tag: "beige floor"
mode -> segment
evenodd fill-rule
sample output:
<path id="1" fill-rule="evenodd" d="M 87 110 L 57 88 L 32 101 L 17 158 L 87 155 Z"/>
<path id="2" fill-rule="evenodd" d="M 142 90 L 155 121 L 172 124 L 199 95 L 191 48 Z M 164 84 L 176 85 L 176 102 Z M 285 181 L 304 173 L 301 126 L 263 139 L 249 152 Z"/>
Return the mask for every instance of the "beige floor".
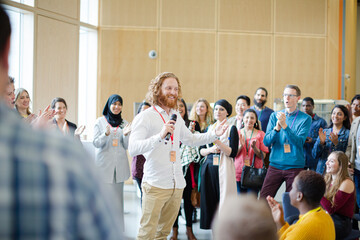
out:
<path id="1" fill-rule="evenodd" d="M 130 184 L 126 184 L 124 188 L 124 192 L 125 224 L 125 233 L 126 239 L 130 240 L 135 239 L 138 231 L 141 213 L 140 199 L 137 195 L 137 186 Z M 208 240 L 212 239 L 211 230 L 203 230 L 199 228 L 199 222 L 193 224 L 193 230 L 196 237 L 200 240 Z M 179 240 L 186 240 L 187 238 L 185 233 L 186 231 L 185 221 L 184 218 L 180 217 L 179 222 Z M 285 187 L 283 183 L 275 198 L 276 200 L 281 201 L 281 195 L 284 191 Z M 200 217 L 200 214 L 198 210 L 198 217 Z M 168 239 L 171 237 L 169 235 Z"/>

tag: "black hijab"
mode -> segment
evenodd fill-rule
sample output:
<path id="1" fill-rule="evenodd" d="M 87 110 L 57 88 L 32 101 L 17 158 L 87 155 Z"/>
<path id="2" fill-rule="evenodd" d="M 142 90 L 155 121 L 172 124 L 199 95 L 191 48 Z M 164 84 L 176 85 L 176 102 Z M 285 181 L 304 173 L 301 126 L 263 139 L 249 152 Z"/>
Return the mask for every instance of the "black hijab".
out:
<path id="1" fill-rule="evenodd" d="M 218 100 L 215 104 L 214 107 L 214 109 L 216 105 L 219 105 L 225 108 L 227 112 L 227 117 L 231 115 L 232 111 L 232 106 L 228 101 L 224 99 L 222 99 Z"/>
<path id="2" fill-rule="evenodd" d="M 116 127 L 120 125 L 123 121 L 122 117 L 121 116 L 121 111 L 120 113 L 116 115 L 111 112 L 110 108 L 111 104 L 112 104 L 118 101 L 123 105 L 123 102 L 122 97 L 116 94 L 112 94 L 107 101 L 103 110 L 103 114 L 106 119 L 108 122 L 112 127 Z"/>

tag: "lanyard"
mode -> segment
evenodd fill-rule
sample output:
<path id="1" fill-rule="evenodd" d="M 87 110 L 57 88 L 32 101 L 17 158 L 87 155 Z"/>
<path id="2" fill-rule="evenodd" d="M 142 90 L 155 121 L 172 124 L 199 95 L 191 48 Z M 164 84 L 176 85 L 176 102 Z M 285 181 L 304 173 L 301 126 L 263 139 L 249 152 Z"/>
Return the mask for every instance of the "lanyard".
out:
<path id="1" fill-rule="evenodd" d="M 301 215 L 297 223 L 299 223 L 308 215 L 314 212 L 317 212 L 321 210 L 321 207 L 318 207 L 309 211 L 305 214 L 302 216 Z"/>
<path id="2" fill-rule="evenodd" d="M 252 130 L 252 131 L 249 141 L 249 148 L 247 143 L 246 132 L 244 128 L 244 130 L 245 140 L 246 150 L 247 156 L 250 148 L 250 142 L 254 131 L 254 127 Z"/>
<path id="3" fill-rule="evenodd" d="M 115 135 L 117 132 L 117 131 L 121 124 L 119 126 L 118 125 L 114 131 Z M 106 121 L 111 128 L 113 128 L 108 122 L 106 118 L 107 117 L 104 117 Z"/>
<path id="4" fill-rule="evenodd" d="M 158 111 L 155 107 L 154 105 L 153 107 L 155 110 L 161 117 L 164 123 L 165 125 L 166 123 L 161 113 L 159 112 Z M 171 142 L 173 146 L 173 133 L 171 136 Z"/>
<path id="5" fill-rule="evenodd" d="M 294 119 L 290 128 L 291 130 L 292 128 L 294 123 L 298 115 L 299 111 L 300 110 L 298 110 Z"/>

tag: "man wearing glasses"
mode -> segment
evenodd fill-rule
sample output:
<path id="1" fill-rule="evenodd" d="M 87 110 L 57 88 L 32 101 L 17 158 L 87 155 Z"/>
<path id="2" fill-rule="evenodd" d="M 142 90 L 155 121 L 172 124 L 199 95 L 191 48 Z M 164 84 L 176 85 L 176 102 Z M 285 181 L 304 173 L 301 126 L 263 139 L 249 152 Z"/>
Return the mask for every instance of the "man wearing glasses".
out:
<path id="1" fill-rule="evenodd" d="M 264 144 L 269 147 L 272 146 L 272 150 L 270 156 L 270 165 L 259 196 L 266 198 L 268 196 L 274 197 L 283 182 L 286 181 L 286 192 L 290 191 L 292 187 L 292 183 L 297 174 L 304 169 L 305 163 L 304 152 L 303 147 L 311 125 L 311 117 L 297 108 L 297 104 L 301 97 L 301 92 L 298 86 L 294 85 L 287 85 L 284 90 L 283 94 L 283 98 L 285 109 L 271 114 L 264 140 Z"/>

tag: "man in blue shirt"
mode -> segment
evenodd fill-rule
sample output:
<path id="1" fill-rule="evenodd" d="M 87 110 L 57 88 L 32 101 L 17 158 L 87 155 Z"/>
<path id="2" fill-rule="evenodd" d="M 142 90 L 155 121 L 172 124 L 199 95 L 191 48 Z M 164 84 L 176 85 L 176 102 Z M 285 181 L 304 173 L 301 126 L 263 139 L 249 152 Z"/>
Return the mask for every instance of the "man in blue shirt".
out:
<path id="1" fill-rule="evenodd" d="M 267 101 L 268 93 L 266 89 L 262 87 L 259 87 L 256 91 L 254 97 L 254 106 L 251 107 L 251 109 L 253 109 L 256 111 L 258 118 L 261 123 L 261 130 L 265 132 L 266 132 L 267 127 L 270 116 L 274 111 L 271 109 L 265 106 L 265 105 Z"/>
<path id="2" fill-rule="evenodd" d="M 286 192 L 290 191 L 292 187 L 292 183 L 297 174 L 304 169 L 305 163 L 303 146 L 310 130 L 311 122 L 311 117 L 297 109 L 297 102 L 300 100 L 301 94 L 299 87 L 292 85 L 287 85 L 284 90 L 283 97 L 285 109 L 271 114 L 264 139 L 264 144 L 269 147 L 272 146 L 272 150 L 270 156 L 270 165 L 259 196 L 266 198 L 268 196 L 274 197 L 283 182 L 286 181 Z"/>
<path id="3" fill-rule="evenodd" d="M 48 133 L 37 131 L 27 125 L 6 106 L 0 102 L 0 224 L 0 239 L 37 239 L 41 240 L 50 239 L 122 239 L 122 234 L 120 230 L 120 221 L 114 201 L 115 196 L 105 190 L 98 177 L 88 157 L 81 146 L 66 138 L 55 133 Z M 4 93 L 8 80 L 10 37 L 11 29 L 8 16 L 0 5 L 0 93 Z"/>
<path id="4" fill-rule="evenodd" d="M 310 97 L 305 97 L 302 102 L 302 106 L 303 112 L 304 112 L 309 115 L 312 119 L 312 121 L 309 133 L 306 139 L 304 146 L 305 168 L 311 170 L 316 171 L 317 164 L 317 160 L 313 158 L 312 154 L 312 150 L 317 139 L 319 134 L 319 129 L 321 128 L 325 129 L 327 125 L 326 121 L 322 118 L 317 115 L 313 112 L 314 108 L 314 100 Z"/>

